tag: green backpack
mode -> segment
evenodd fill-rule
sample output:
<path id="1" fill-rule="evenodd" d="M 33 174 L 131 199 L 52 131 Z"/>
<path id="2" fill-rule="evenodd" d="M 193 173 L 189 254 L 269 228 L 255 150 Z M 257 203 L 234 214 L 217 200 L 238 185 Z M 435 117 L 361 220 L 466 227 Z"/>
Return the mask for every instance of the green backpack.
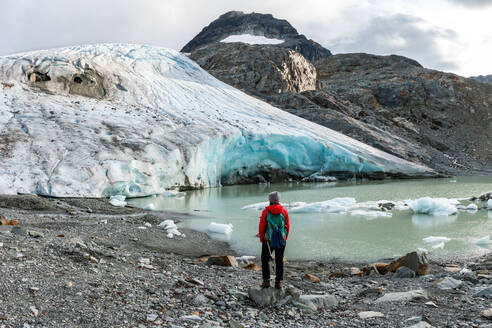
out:
<path id="1" fill-rule="evenodd" d="M 267 210 L 267 228 L 265 233 L 266 239 L 270 241 L 271 246 L 276 249 L 281 247 L 279 246 L 285 246 L 285 237 L 287 232 L 285 225 L 285 219 L 283 213 L 276 215 L 271 213 Z"/>

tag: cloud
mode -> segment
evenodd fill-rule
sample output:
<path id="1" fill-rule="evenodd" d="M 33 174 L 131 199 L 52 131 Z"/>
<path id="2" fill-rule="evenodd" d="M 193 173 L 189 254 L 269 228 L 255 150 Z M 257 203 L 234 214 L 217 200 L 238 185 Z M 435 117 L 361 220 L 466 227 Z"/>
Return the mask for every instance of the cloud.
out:
<path id="1" fill-rule="evenodd" d="M 453 3 L 458 4 L 465 7 L 474 8 L 481 8 L 485 7 L 492 6 L 492 0 L 447 0 Z"/>
<path id="2" fill-rule="evenodd" d="M 401 55 L 415 59 L 425 66 L 441 70 L 453 70 L 457 68 L 457 64 L 452 61 L 443 51 L 443 43 L 447 43 L 456 44 L 459 40 L 457 33 L 450 29 L 444 29 L 433 26 L 429 26 L 421 19 L 413 16 L 402 14 L 392 14 L 394 15 L 377 16 L 373 17 L 366 24 L 353 34 L 349 36 L 331 40 L 331 50 L 336 53 L 359 52 L 368 52 L 383 55 L 396 54 Z"/>

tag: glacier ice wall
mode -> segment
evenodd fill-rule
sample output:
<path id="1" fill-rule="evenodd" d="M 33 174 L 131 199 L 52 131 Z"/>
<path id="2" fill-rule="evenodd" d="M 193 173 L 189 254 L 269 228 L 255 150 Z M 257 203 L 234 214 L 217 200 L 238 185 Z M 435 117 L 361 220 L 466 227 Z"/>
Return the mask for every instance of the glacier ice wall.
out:
<path id="1" fill-rule="evenodd" d="M 434 176 L 435 172 L 426 167 L 416 165 L 375 149 L 336 132 L 275 108 L 217 80 L 181 53 L 164 48 L 130 44 L 101 44 L 40 51 L 0 57 L 0 194 L 33 193 L 57 196 L 107 196 L 118 194 L 129 196 L 142 196 L 161 192 L 165 189 L 177 186 L 195 188 L 247 182 L 269 174 L 286 177 L 302 177 L 318 172 L 412 176 Z"/>

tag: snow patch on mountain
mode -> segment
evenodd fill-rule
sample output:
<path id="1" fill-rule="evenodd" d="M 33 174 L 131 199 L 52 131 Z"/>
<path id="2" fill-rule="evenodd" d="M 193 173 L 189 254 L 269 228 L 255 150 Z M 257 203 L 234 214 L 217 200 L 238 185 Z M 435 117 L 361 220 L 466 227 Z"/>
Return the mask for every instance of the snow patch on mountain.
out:
<path id="1" fill-rule="evenodd" d="M 158 47 L 123 44 L 100 44 L 39 51 L 0 57 L 0 182 L 0 193 L 32 193 L 55 196 L 76 196 L 95 197 L 117 195 L 131 197 L 162 193 L 168 188 L 179 187 L 198 188 L 245 182 L 254 176 L 271 174 L 302 178 L 317 172 L 331 172 L 343 174 L 388 174 L 410 176 L 433 176 L 435 172 L 425 167 L 413 164 L 378 150 L 331 130 L 282 111 L 217 80 L 184 55 L 176 51 Z"/>
<path id="2" fill-rule="evenodd" d="M 268 38 L 264 36 L 255 35 L 247 34 L 243 34 L 239 35 L 231 35 L 220 41 L 220 42 L 227 43 L 242 42 L 240 43 L 253 44 L 251 45 L 257 44 L 261 45 L 266 44 L 280 44 L 284 42 L 284 40 L 273 38 Z"/>

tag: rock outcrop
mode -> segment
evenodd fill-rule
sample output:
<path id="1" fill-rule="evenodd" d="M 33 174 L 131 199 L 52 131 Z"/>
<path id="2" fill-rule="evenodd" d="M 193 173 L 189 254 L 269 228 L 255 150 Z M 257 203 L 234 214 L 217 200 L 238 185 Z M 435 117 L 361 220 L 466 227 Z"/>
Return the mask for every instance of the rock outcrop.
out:
<path id="1" fill-rule="evenodd" d="M 300 92 L 316 89 L 316 68 L 300 54 L 290 49 L 271 46 L 250 45 L 239 43 L 230 43 L 228 44 L 216 44 L 201 48 L 191 54 L 190 58 L 194 60 L 203 68 L 217 78 L 235 87 L 249 92 L 269 95 L 288 92 Z"/>
<path id="2" fill-rule="evenodd" d="M 239 11 L 232 11 L 224 14 L 204 28 L 201 32 L 183 47 L 181 51 L 185 53 L 190 53 L 204 46 L 219 42 L 229 36 L 234 35 L 249 34 L 284 40 L 284 42 L 276 46 L 278 47 L 289 48 L 300 53 L 309 60 L 317 60 L 331 55 L 331 52 L 312 40 L 308 40 L 304 35 L 298 33 L 296 29 L 285 20 L 277 19 L 270 14 L 250 13 L 249 15 Z"/>
<path id="3" fill-rule="evenodd" d="M 482 75 L 470 77 L 470 79 L 472 79 L 479 82 L 483 83 L 487 83 L 492 84 L 492 74 L 490 75 Z"/>
<path id="4" fill-rule="evenodd" d="M 399 56 L 378 56 L 366 54 L 342 54 L 323 59 L 315 63 L 318 75 L 318 89 L 332 92 L 363 109 L 354 118 L 371 123 L 396 136 L 408 141 L 419 148 L 418 161 L 429 164 L 436 169 L 451 173 L 467 171 L 478 171 L 490 169 L 492 161 L 490 150 L 492 146 L 491 120 L 492 116 L 492 86 L 452 74 L 424 68 L 414 60 Z"/>

